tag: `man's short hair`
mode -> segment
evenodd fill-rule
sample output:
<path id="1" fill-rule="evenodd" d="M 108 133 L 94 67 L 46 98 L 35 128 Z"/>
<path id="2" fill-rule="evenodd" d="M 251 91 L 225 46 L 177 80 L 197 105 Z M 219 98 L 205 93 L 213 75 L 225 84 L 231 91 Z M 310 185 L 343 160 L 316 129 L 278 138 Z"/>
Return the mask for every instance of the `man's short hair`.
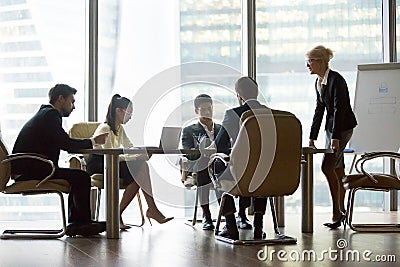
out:
<path id="1" fill-rule="evenodd" d="M 209 95 L 205 94 L 201 94 L 197 96 L 194 101 L 194 105 L 196 109 L 200 107 L 199 106 L 203 103 L 211 103 L 212 106 L 213 102 L 212 99 Z"/>
<path id="2" fill-rule="evenodd" d="M 258 85 L 256 81 L 252 78 L 247 76 L 245 76 L 238 79 L 235 85 L 235 89 L 236 91 L 239 95 L 241 97 L 245 100 L 252 99 L 257 99 L 258 93 Z"/>
<path id="3" fill-rule="evenodd" d="M 75 95 L 77 91 L 76 89 L 69 86 L 70 85 L 62 84 L 56 84 L 55 86 L 50 89 L 48 95 L 50 104 L 54 104 L 60 95 L 61 95 L 65 98 L 71 95 Z"/>

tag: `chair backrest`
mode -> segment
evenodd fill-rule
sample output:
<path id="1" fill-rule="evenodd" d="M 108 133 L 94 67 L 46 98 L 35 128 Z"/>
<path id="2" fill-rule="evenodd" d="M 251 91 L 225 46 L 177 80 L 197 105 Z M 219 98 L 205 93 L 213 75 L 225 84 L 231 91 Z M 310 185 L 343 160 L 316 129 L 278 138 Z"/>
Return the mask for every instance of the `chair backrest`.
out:
<path id="1" fill-rule="evenodd" d="M 69 132 L 69 136 L 72 138 L 80 139 L 84 139 L 92 137 L 97 128 L 100 124 L 100 122 L 79 122 L 81 123 L 77 123 L 72 126 Z"/>
<path id="2" fill-rule="evenodd" d="M 91 138 L 99 125 L 100 125 L 100 122 L 82 122 L 74 124 L 73 125 L 69 131 L 69 136 L 72 138 L 78 139 L 82 139 Z M 69 161 L 70 166 L 69 167 L 73 169 L 84 169 L 87 168 L 83 165 L 82 165 L 81 161 L 76 158 L 72 157 Z M 85 160 L 86 161 L 90 155 L 86 154 L 84 155 L 83 156 Z"/>
<path id="3" fill-rule="evenodd" d="M 238 137 L 232 149 L 230 163 L 230 169 L 236 182 L 235 191 L 244 196 L 264 197 L 271 196 L 280 196 L 292 194 L 298 187 L 300 179 L 300 174 L 302 143 L 302 130 L 300 121 L 292 114 L 288 112 L 268 109 L 267 108 L 245 112 L 242 116 L 242 121 Z"/>
<path id="4" fill-rule="evenodd" d="M 7 149 L 4 144 L 2 139 L 0 137 L 0 190 L 2 193 L 6 187 L 6 186 L 10 179 L 11 167 L 10 163 L 9 162 L 5 163 L 1 163 L 8 155 L 8 153 Z"/>

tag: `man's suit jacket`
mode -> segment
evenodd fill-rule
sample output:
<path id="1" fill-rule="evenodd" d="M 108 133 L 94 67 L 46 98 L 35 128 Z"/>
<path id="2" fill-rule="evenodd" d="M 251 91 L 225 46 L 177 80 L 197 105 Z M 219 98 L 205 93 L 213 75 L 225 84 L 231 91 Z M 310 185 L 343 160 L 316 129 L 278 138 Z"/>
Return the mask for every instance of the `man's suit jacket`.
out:
<path id="1" fill-rule="evenodd" d="M 39 110 L 22 128 L 14 144 L 13 153 L 21 153 L 25 152 L 32 153 L 37 153 L 45 156 L 58 166 L 59 155 L 61 149 L 69 152 L 73 152 L 80 149 L 92 148 L 92 143 L 90 139 L 85 139 L 81 140 L 75 139 L 71 139 L 62 127 L 62 117 L 59 112 L 50 105 L 42 105 Z M 41 171 L 36 161 L 30 160 L 20 160 L 12 162 L 12 174 L 34 173 L 36 171 Z"/>
<path id="2" fill-rule="evenodd" d="M 225 111 L 224 120 L 223 118 L 222 127 L 215 139 L 215 143 L 217 148 L 217 152 L 221 152 L 229 155 L 231 146 L 235 143 L 238 135 L 240 126 L 239 125 L 240 118 L 243 113 L 251 109 L 269 108 L 255 100 L 248 100 L 242 105 Z"/>
<path id="3" fill-rule="evenodd" d="M 321 93 L 320 95 L 317 88 L 318 78 L 315 83 L 315 88 L 317 96 L 317 101 L 309 138 L 316 141 L 325 110 L 327 110 L 326 119 L 325 130 L 332 132 L 332 139 L 340 139 L 341 132 L 352 129 L 357 125 L 357 121 L 351 107 L 348 89 L 345 79 L 337 72 L 330 70 L 328 75 L 327 84 L 322 86 Z"/>
<path id="4" fill-rule="evenodd" d="M 183 129 L 181 138 L 182 142 L 182 147 L 185 149 L 197 148 L 197 144 L 196 144 L 194 139 L 200 140 L 201 136 L 207 135 L 203 126 L 199 123 L 193 124 L 188 126 Z M 188 169 L 189 172 L 198 172 L 198 178 L 199 178 L 205 181 L 200 181 L 200 183 L 206 184 L 211 181 L 208 176 L 208 169 L 207 171 L 208 163 L 208 158 L 202 158 L 199 160 L 200 155 L 187 155 L 186 157 L 190 160 L 191 164 L 189 164 Z M 217 135 L 221 128 L 221 125 L 214 122 L 214 137 Z M 209 139 L 207 139 L 205 145 L 207 148 L 211 143 Z"/>

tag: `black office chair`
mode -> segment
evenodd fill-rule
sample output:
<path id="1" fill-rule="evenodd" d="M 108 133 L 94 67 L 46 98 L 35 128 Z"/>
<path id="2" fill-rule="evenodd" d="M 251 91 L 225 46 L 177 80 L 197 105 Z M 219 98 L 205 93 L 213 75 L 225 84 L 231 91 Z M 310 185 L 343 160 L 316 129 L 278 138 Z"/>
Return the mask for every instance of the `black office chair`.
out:
<path id="1" fill-rule="evenodd" d="M 69 193 L 70 187 L 69 183 L 65 180 L 61 179 L 53 179 L 49 180 L 52 176 L 55 170 L 55 166 L 53 162 L 38 154 L 27 153 L 9 154 L 2 140 L 0 138 L 0 191 L 5 194 L 17 194 L 25 196 L 44 194 L 57 194 L 60 199 L 62 223 L 62 228 L 53 230 L 37 229 L 33 229 L 5 230 L 0 237 L 3 239 L 24 238 L 44 239 L 49 238 L 59 238 L 65 235 L 66 231 L 66 221 L 64 200 L 62 193 Z M 21 159 L 27 159 L 27 158 L 43 162 L 51 166 L 52 170 L 46 178 L 42 180 L 38 179 L 36 180 L 20 181 L 16 180 L 10 184 L 11 176 L 11 166 L 10 162 Z"/>
<path id="2" fill-rule="evenodd" d="M 400 224 L 352 224 L 355 194 L 359 190 L 383 191 L 387 192 L 390 190 L 400 190 L 399 168 L 397 168 L 397 175 L 381 173 L 371 173 L 366 170 L 365 164 L 372 159 L 381 158 L 388 158 L 400 161 L 400 153 L 390 152 L 373 152 L 371 153 L 367 153 L 361 156 L 361 158 L 357 160 L 355 166 L 358 173 L 354 174 L 350 174 L 344 177 L 343 181 L 345 189 L 349 191 L 348 196 L 346 222 L 352 230 L 360 232 L 400 232 Z"/>

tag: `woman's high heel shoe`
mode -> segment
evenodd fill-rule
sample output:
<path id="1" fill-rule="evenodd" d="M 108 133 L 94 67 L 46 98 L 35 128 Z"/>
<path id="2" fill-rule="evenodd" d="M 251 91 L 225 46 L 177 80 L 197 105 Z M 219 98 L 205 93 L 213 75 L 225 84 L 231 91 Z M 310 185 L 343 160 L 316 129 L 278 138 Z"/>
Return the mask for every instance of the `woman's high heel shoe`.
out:
<path id="1" fill-rule="evenodd" d="M 131 228 L 131 226 L 127 225 L 124 224 L 121 216 L 120 218 L 120 230 L 123 230 L 124 231 Z"/>
<path id="2" fill-rule="evenodd" d="M 163 224 L 175 218 L 173 217 L 166 217 L 158 211 L 159 212 L 153 213 L 148 209 L 146 212 L 146 216 L 148 219 L 151 226 L 152 224 L 150 219 L 156 220 L 159 224 Z"/>
<path id="3" fill-rule="evenodd" d="M 131 228 L 131 226 L 127 225 L 123 224 L 125 223 L 120 223 L 120 230 L 124 230 L 123 231 L 127 230 Z"/>
<path id="4" fill-rule="evenodd" d="M 342 223 L 345 224 L 346 214 L 342 212 L 341 215 L 340 219 L 332 223 L 325 223 L 322 225 L 329 227 L 331 229 L 336 229 L 341 226 Z"/>

